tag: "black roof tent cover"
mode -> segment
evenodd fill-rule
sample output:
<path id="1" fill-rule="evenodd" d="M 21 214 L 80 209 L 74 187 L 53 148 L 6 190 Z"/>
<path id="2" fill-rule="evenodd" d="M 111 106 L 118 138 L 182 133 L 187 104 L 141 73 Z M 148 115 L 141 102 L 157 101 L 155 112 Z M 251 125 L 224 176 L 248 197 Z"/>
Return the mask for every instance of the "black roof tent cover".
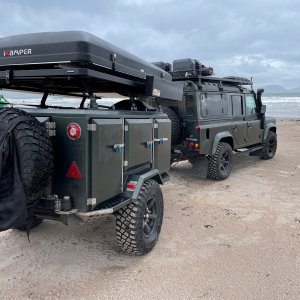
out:
<path id="1" fill-rule="evenodd" d="M 167 72 L 154 65 L 143 60 L 89 33 L 78 31 L 70 31 L 66 32 L 53 32 L 26 34 L 8 37 L 0 39 L 0 88 L 45 92 L 57 94 L 70 94 L 80 96 L 99 92 L 115 92 L 125 95 L 136 96 L 140 95 L 153 96 L 177 100 L 182 100 L 182 85 L 172 82 L 172 76 Z"/>

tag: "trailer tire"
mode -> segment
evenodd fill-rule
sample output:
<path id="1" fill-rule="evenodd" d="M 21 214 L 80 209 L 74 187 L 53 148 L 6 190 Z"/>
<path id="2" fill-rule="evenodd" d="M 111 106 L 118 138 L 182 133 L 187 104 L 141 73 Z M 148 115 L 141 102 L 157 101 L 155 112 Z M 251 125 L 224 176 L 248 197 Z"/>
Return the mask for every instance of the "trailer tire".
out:
<path id="1" fill-rule="evenodd" d="M 176 112 L 172 109 L 171 108 L 162 106 L 161 108 L 162 112 L 166 114 L 169 118 L 171 121 L 171 144 L 173 145 L 177 143 L 180 136 L 181 130 L 180 120 L 179 117 Z"/>
<path id="2" fill-rule="evenodd" d="M 220 142 L 217 148 L 215 153 L 210 159 L 208 166 L 208 177 L 214 180 L 223 180 L 227 178 L 230 174 L 232 169 L 232 165 L 233 155 L 231 146 L 228 143 L 224 142 Z"/>
<path id="3" fill-rule="evenodd" d="M 9 128 L 10 123 L 16 121 L 16 118 L 24 117 L 24 116 L 28 118 L 19 122 L 13 129 L 13 135 L 15 142 L 17 154 L 19 169 L 20 174 L 27 200 L 27 204 L 32 204 L 41 197 L 49 182 L 49 179 L 53 171 L 54 165 L 54 155 L 51 141 L 48 136 L 45 127 L 31 115 L 21 110 L 13 108 L 0 109 L 0 115 L 2 126 Z"/>
<path id="4" fill-rule="evenodd" d="M 126 253 L 139 256 L 144 255 L 151 251 L 157 242 L 160 232 L 163 220 L 163 210 L 164 206 L 163 201 L 163 196 L 159 184 L 151 179 L 146 181 L 143 185 L 136 201 L 129 204 L 117 212 L 116 221 L 116 227 L 117 239 L 122 250 Z"/>

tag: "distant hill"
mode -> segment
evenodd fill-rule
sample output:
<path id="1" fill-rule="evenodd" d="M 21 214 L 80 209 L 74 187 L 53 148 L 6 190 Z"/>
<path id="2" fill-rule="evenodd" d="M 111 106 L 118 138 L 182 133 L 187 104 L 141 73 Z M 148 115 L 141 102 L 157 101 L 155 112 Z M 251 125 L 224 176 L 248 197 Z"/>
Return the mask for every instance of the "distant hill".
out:
<path id="1" fill-rule="evenodd" d="M 295 88 L 288 91 L 290 91 L 294 93 L 300 93 L 300 87 Z"/>
<path id="2" fill-rule="evenodd" d="M 291 89 L 287 89 L 284 87 L 280 85 L 268 85 L 261 88 L 264 88 L 265 92 L 264 94 L 287 94 L 300 93 L 300 87 L 295 88 Z"/>

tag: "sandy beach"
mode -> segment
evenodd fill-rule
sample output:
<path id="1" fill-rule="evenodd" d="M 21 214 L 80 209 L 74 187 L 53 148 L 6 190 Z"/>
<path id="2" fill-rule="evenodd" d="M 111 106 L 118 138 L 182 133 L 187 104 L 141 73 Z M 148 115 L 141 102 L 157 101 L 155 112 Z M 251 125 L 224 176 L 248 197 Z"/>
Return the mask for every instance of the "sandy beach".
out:
<path id="1" fill-rule="evenodd" d="M 276 156 L 272 160 L 264 161 L 254 157 L 235 157 L 234 166 L 230 178 L 221 182 L 199 179 L 193 176 L 192 165 L 186 161 L 173 165 L 170 173 L 172 180 L 163 187 L 165 206 L 165 214 L 163 227 L 158 243 L 153 251 L 145 257 L 132 257 L 125 255 L 119 250 L 115 237 L 114 216 L 103 217 L 91 225 L 69 226 L 49 221 L 45 221 L 31 232 L 31 243 L 28 243 L 26 234 L 13 230 L 0 233 L 0 299 L 259 299 L 299 299 L 300 289 L 300 117 L 293 120 L 278 120 L 278 148 Z"/>

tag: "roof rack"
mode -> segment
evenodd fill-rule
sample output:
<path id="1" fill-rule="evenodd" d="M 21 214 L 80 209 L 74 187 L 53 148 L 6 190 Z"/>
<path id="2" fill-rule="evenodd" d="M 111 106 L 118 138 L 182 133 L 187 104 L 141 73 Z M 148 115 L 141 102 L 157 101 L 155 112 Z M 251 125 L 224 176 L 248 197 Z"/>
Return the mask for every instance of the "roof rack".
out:
<path id="1" fill-rule="evenodd" d="M 226 77 L 220 77 L 204 76 L 198 75 L 196 76 L 187 74 L 187 76 L 177 76 L 174 73 L 173 77 L 173 81 L 183 81 L 187 80 L 196 81 L 200 83 L 205 82 L 215 83 L 217 84 L 236 85 L 234 86 L 241 85 L 251 85 L 252 87 L 253 82 L 247 78 L 230 76 Z"/>
<path id="2" fill-rule="evenodd" d="M 217 84 L 221 85 L 223 84 L 240 86 L 245 85 L 253 85 L 252 79 L 250 80 L 244 77 L 230 76 L 220 78 L 211 76 L 214 75 L 213 68 L 206 66 L 195 59 L 185 58 L 187 59 L 179 59 L 173 61 L 173 65 L 169 63 L 165 62 L 158 62 L 152 63 L 161 69 L 169 73 L 172 77 L 172 81 L 181 81 L 190 80 L 200 82 L 208 82 Z"/>

